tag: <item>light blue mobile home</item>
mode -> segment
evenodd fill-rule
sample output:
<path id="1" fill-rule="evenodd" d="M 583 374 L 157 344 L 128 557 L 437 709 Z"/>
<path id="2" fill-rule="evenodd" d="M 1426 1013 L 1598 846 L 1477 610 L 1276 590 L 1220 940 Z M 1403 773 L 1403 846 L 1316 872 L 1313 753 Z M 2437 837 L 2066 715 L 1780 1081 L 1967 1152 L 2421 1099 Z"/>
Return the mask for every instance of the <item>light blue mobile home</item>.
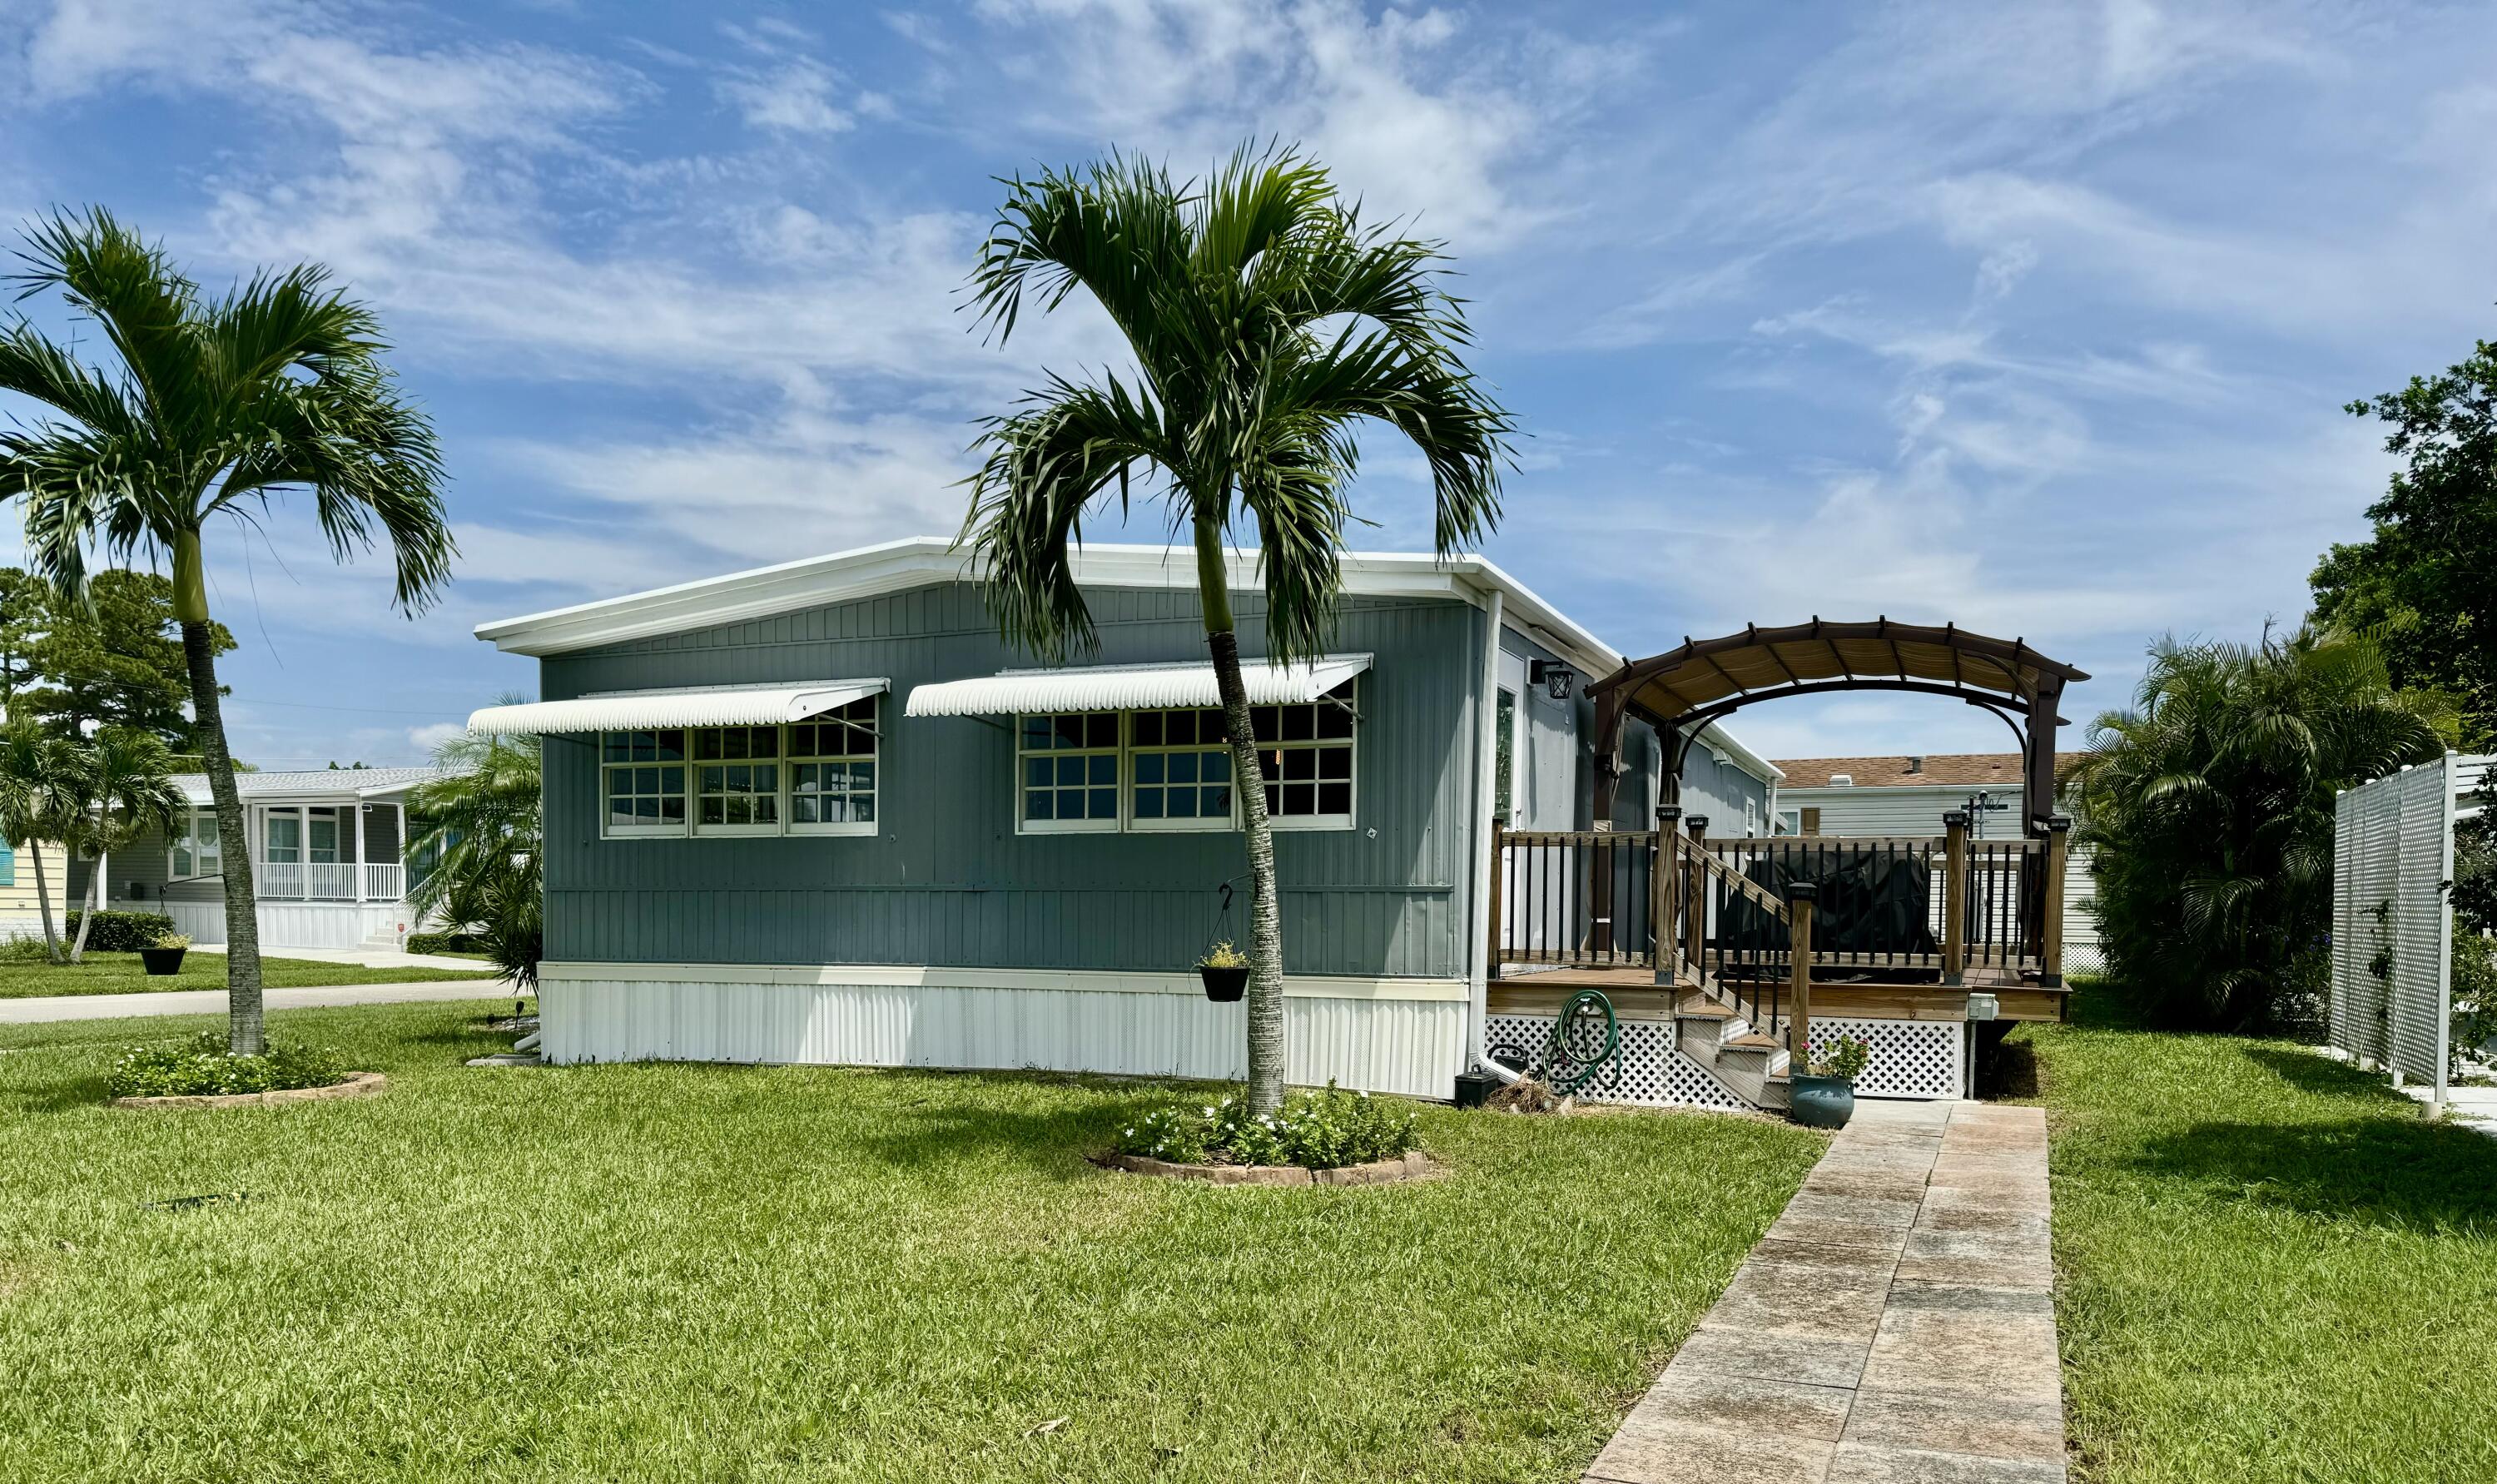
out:
<path id="1" fill-rule="evenodd" d="M 541 660 L 541 702 L 480 711 L 472 726 L 536 732 L 545 750 L 547 930 L 542 1045 L 553 1060 L 663 1058 L 1073 1069 L 1205 1077 L 1239 1076 L 1244 1057 L 1240 1007 L 1208 1002 L 1188 966 L 1213 937 L 1247 937 L 1246 866 L 1189 561 L 1156 547 L 1088 547 L 1078 566 L 1102 647 L 1081 665 L 1044 669 L 999 641 L 974 571 L 942 540 L 919 538 L 480 626 L 480 637 Z M 1569 679 L 1608 674 L 1622 656 L 1483 559 L 1355 554 L 1329 656 L 1306 668 L 1264 665 L 1253 553 L 1235 553 L 1233 577 L 1282 878 L 1292 1079 L 1441 1096 L 1479 1048 L 1492 817 L 1534 829 L 1590 829 L 1589 711 Z M 1713 732 L 1686 775 L 1690 806 L 1764 819 L 1775 769 Z M 1626 744 L 1625 825 L 1649 819 L 1661 749 L 1643 733 Z"/>

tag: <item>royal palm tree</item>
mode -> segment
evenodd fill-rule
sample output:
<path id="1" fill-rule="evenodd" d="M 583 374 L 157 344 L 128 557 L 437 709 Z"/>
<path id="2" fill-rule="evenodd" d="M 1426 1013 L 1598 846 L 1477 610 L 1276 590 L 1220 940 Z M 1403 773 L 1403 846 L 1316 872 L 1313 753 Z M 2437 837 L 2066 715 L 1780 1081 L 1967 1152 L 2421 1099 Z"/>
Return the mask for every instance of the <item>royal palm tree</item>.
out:
<path id="1" fill-rule="evenodd" d="M 29 850 L 48 961 L 58 964 L 62 957 L 42 859 L 42 844 L 62 837 L 70 826 L 73 765 L 66 742 L 29 717 L 16 716 L 0 726 L 0 830 L 11 846 Z"/>
<path id="2" fill-rule="evenodd" d="M 1029 293 L 1046 312 L 1085 290 L 1122 333 L 1136 364 L 1130 374 L 1105 370 L 1082 384 L 1054 374 L 1013 412 L 985 420 L 974 447 L 983 457 L 962 538 L 985 564 L 992 611 L 1008 639 L 1055 662 L 1098 646 L 1071 560 L 1087 516 L 1114 494 L 1122 519 L 1139 483 L 1193 546 L 1202 615 L 1236 772 L 1253 886 L 1248 1021 L 1248 1104 L 1258 1112 L 1280 1106 L 1284 1051 L 1281 928 L 1264 780 L 1242 677 L 1224 548 L 1235 531 L 1254 533 L 1265 602 L 1263 647 L 1273 662 L 1305 662 L 1320 653 L 1333 628 L 1360 425 L 1375 420 L 1416 445 L 1434 476 L 1436 547 L 1444 555 L 1471 544 L 1495 524 L 1511 423 L 1462 360 L 1470 337 L 1461 303 L 1441 284 L 1442 245 L 1364 222 L 1318 165 L 1291 149 L 1243 149 L 1202 182 L 1175 183 L 1164 168 L 1117 156 L 1081 171 L 1003 180 L 1008 196 L 979 255 L 968 307 L 1001 343 L 1015 329 Z"/>
<path id="3" fill-rule="evenodd" d="M 455 553 L 440 493 L 443 475 L 430 422 L 398 394 L 375 316 L 331 288 L 326 269 L 309 265 L 261 273 L 214 298 L 177 270 L 163 250 L 98 209 L 44 219 L 28 229 L 17 281 L 28 295 L 57 289 L 74 314 L 94 326 L 113 356 L 111 368 L 93 368 L 22 319 L 0 332 L 0 387 L 42 404 L 42 419 L 0 434 L 0 498 L 23 496 L 28 563 L 66 596 L 83 598 L 92 547 L 115 561 L 163 560 L 170 568 L 195 715 L 223 840 L 232 1050 L 246 1055 L 264 1047 L 256 905 L 245 825 L 219 709 L 202 536 L 211 521 L 263 521 L 272 493 L 308 490 L 317 521 L 338 560 L 370 548 L 378 524 L 395 562 L 395 606 L 413 616 L 441 590 Z"/>
<path id="4" fill-rule="evenodd" d="M 448 774 L 410 793 L 410 817 L 422 821 L 407 853 L 425 871 L 408 893 L 407 902 L 418 921 L 441 913 L 457 927 L 478 929 L 495 964 L 522 990 L 535 987 L 542 925 L 541 752 L 538 738 L 507 734 L 456 736 L 436 750 L 435 761 Z"/>
<path id="5" fill-rule="evenodd" d="M 2134 708 L 2102 714 L 2071 784 L 2079 821 L 2076 842 L 2092 847 L 2096 917 L 2116 982 L 2164 1022 L 2230 1029 L 2263 1026 L 2294 1012 L 2320 982 L 2330 912 L 2336 792 L 2436 755 L 2455 727 L 2450 703 L 2392 688 L 2381 652 L 2365 638 L 2311 628 L 2253 645 L 2165 640 L 2155 646 Z"/>
<path id="6" fill-rule="evenodd" d="M 146 835 L 170 836 L 188 803 L 172 781 L 172 754 L 160 737 L 133 728 L 108 727 L 68 750 L 69 825 L 64 841 L 74 855 L 91 855 L 97 864 L 89 872 L 88 891 L 69 955 L 70 963 L 80 963 L 95 910 L 101 905 L 105 858 Z"/>

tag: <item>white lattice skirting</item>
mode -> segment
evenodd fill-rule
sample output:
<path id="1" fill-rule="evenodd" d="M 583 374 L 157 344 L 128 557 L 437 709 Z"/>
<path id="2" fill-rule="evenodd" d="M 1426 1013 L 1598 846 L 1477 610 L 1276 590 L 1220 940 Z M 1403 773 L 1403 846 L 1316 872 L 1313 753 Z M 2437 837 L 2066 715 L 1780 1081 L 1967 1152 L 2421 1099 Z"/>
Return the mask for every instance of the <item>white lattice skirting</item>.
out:
<path id="1" fill-rule="evenodd" d="M 1749 1106 L 1674 1045 L 1674 1027 L 1670 1022 L 1639 1021 L 1621 1023 L 1621 1077 L 1618 1088 L 1605 1078 L 1584 1089 L 1583 1096 L 1654 1106 L 1685 1106 L 1735 1111 Z M 1495 1050 L 1506 1046 L 1522 1051 L 1532 1066 L 1540 1069 L 1556 1019 L 1550 1016 L 1492 1015 L 1487 1020 L 1487 1045 Z"/>
<path id="2" fill-rule="evenodd" d="M 1860 1095 L 1912 1099 L 1958 1098 L 1963 1095 L 1967 1075 L 1967 1028 L 1964 1024 L 1844 1018 L 1812 1020 L 1810 1042 L 1816 1057 L 1824 1054 L 1838 1035 L 1865 1040 L 1873 1050 L 1871 1062 L 1854 1086 Z"/>
<path id="3" fill-rule="evenodd" d="M 1962 1097 L 1967 1066 L 1964 1025 L 1856 1019 L 1832 1019 L 1814 1022 L 1812 1043 L 1817 1054 L 1842 1033 L 1871 1044 L 1874 1058 L 1855 1086 L 1859 1095 L 1910 1099 Z M 1621 1023 L 1622 1061 L 1619 1086 L 1604 1078 L 1585 1090 L 1588 1097 L 1645 1105 L 1737 1110 L 1749 1107 L 1705 1068 L 1679 1050 L 1670 1022 L 1628 1021 Z M 1504 1046 L 1522 1051 L 1532 1066 L 1541 1067 L 1555 1022 L 1553 1017 L 1495 1014 L 1487 1020 L 1487 1045 L 1496 1050 Z"/>

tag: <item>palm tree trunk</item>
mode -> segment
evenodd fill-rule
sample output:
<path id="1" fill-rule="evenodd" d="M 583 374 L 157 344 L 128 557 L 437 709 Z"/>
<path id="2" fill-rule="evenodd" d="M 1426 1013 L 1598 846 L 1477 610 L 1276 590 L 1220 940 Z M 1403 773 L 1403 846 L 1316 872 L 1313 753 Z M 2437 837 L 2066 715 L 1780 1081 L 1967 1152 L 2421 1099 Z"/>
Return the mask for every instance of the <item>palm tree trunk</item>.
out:
<path id="1" fill-rule="evenodd" d="M 1254 740 L 1231 610 L 1219 528 L 1200 518 L 1194 525 L 1201 603 L 1244 813 L 1252 886 L 1250 969 L 1245 999 L 1248 1042 L 1248 1104 L 1251 1114 L 1276 1112 L 1281 1108 L 1286 1049 L 1281 937 L 1272 828 L 1267 808 L 1261 763 Z"/>
<path id="2" fill-rule="evenodd" d="M 229 1051 L 236 1055 L 259 1055 L 265 1050 L 262 974 L 249 838 L 223 727 L 207 619 L 183 617 L 180 626 L 205 762 L 218 821 L 228 943 L 229 1011 Z"/>
<path id="3" fill-rule="evenodd" d="M 95 869 L 90 872 L 90 881 L 85 902 L 79 916 L 79 926 L 68 958 L 72 965 L 82 963 L 83 948 L 88 936 L 93 917 L 99 906 L 98 894 L 103 873 L 103 860 L 99 858 Z"/>
<path id="4" fill-rule="evenodd" d="M 41 838 L 30 837 L 27 843 L 32 859 L 41 917 L 45 934 L 48 962 L 57 964 L 63 962 L 43 867 Z"/>

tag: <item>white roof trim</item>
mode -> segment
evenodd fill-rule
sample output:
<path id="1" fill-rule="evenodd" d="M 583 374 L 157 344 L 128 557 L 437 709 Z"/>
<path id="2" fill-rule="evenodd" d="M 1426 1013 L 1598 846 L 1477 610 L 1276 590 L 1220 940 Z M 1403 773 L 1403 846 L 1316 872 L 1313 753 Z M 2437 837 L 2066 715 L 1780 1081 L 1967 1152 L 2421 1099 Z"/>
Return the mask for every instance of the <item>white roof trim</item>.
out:
<path id="1" fill-rule="evenodd" d="M 1006 671 L 995 676 L 914 686 L 904 707 L 907 716 L 957 716 L 1171 708 L 1209 708 L 1220 705 L 1215 669 L 1210 662 Z M 1281 667 L 1262 661 L 1242 661 L 1242 676 L 1250 705 L 1311 703 L 1372 666 L 1372 654 L 1326 655 L 1305 666 Z"/>
<path id="2" fill-rule="evenodd" d="M 946 537 L 913 537 L 481 624 L 474 633 L 506 652 L 542 656 L 731 623 L 939 584 L 979 581 L 983 575 L 976 562 Z M 1617 670 L 1626 657 L 1491 561 L 1477 554 L 1351 552 L 1341 558 L 1343 591 L 1354 596 L 1448 597 L 1484 607 L 1493 590 L 1503 594 L 1505 623 L 1542 642 L 1593 678 Z M 1196 589 L 1197 580 L 1192 551 L 1159 545 L 1087 544 L 1072 553 L 1076 581 L 1087 585 Z M 1784 774 L 1714 722 L 1701 735 L 1730 747 L 1740 768 L 1766 781 Z M 1226 553 L 1226 580 L 1239 591 L 1260 586 L 1258 552 L 1234 548 Z"/>
<path id="3" fill-rule="evenodd" d="M 801 685 L 703 687 L 596 693 L 571 700 L 489 707 L 471 713 L 468 732 L 545 735 L 671 727 L 754 725 L 791 722 L 886 691 L 890 682 L 882 678 L 817 681 Z"/>

